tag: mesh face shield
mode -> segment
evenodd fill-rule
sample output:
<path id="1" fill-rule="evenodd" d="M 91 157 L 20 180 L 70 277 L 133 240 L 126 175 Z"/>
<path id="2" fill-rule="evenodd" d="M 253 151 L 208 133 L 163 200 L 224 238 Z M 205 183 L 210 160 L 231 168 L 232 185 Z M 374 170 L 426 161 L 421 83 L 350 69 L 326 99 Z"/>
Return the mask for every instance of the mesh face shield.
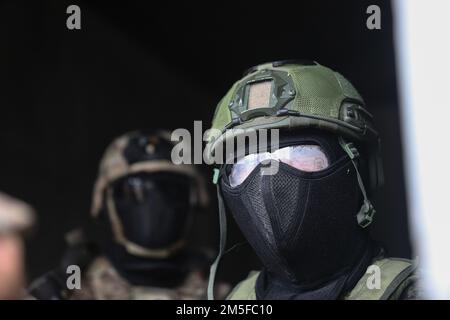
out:
<path id="1" fill-rule="evenodd" d="M 190 182 L 187 177 L 171 173 L 143 173 L 128 176 L 115 182 L 112 186 L 115 209 L 122 225 L 124 236 L 131 242 L 148 249 L 158 249 L 168 247 L 183 240 L 188 227 L 190 210 Z"/>

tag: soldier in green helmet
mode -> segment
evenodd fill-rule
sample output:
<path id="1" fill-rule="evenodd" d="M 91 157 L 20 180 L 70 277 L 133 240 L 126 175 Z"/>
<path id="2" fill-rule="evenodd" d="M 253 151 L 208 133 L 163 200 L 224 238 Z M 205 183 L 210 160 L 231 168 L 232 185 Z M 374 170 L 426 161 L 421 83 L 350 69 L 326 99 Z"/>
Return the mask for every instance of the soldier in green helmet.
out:
<path id="1" fill-rule="evenodd" d="M 386 257 L 382 248 L 371 239 L 368 230 L 376 211 L 369 199 L 371 192 L 383 183 L 379 136 L 363 100 L 351 83 L 338 73 L 313 61 L 288 60 L 263 64 L 249 70 L 242 79 L 236 82 L 217 106 L 212 123 L 212 128 L 205 151 L 207 162 L 217 164 L 214 181 L 217 185 L 221 231 L 220 253 L 211 268 L 209 298 L 213 298 L 214 277 L 226 243 L 226 210 L 231 214 L 262 263 L 262 271 L 254 271 L 234 288 L 227 299 L 409 299 L 418 297 L 416 267 L 412 261 Z M 242 139 L 247 135 L 265 130 L 277 133 L 267 140 Z M 230 145 L 234 146 L 233 152 L 225 148 Z M 271 166 L 277 170 L 263 171 Z M 239 140 L 244 143 L 234 145 Z"/>

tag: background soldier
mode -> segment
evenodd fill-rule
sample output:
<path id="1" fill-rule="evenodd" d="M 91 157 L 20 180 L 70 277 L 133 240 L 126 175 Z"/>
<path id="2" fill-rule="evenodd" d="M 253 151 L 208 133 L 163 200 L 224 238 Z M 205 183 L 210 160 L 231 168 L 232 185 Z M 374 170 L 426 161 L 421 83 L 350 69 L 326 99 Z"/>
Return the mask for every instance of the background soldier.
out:
<path id="1" fill-rule="evenodd" d="M 5 194 L 0 193 L 0 300 L 7 299 L 18 299 L 26 297 L 24 288 L 25 282 L 24 250 L 22 236 L 23 232 L 31 227 L 33 223 L 34 217 L 33 211 L 30 206 Z"/>
<path id="2" fill-rule="evenodd" d="M 68 240 L 76 250 L 69 250 L 72 254 L 67 255 L 57 273 L 46 277 L 47 281 L 39 281 L 31 289 L 33 295 L 43 298 L 101 299 L 206 299 L 206 286 L 207 270 L 211 260 L 204 254 L 187 248 L 187 237 L 192 221 L 194 211 L 205 207 L 208 201 L 203 179 L 192 165 L 174 165 L 171 160 L 171 152 L 174 144 L 170 140 L 170 133 L 161 131 L 136 131 L 124 135 L 114 140 L 106 150 L 100 164 L 98 176 L 94 188 L 92 204 L 92 214 L 107 231 L 106 240 L 100 244 L 100 254 L 88 254 L 86 250 L 79 250 L 88 244 L 79 233 L 72 233 Z M 73 260 L 82 261 L 82 273 L 81 290 L 68 291 L 64 286 L 67 276 L 62 273 L 66 266 Z"/>
<path id="3" fill-rule="evenodd" d="M 385 299 L 412 298 L 416 296 L 414 271 L 415 265 L 409 260 L 387 258 L 381 248 L 370 239 L 368 228 L 376 211 L 369 200 L 370 192 L 382 183 L 382 173 L 379 152 L 379 138 L 363 100 L 351 83 L 338 73 L 313 61 L 278 61 L 251 68 L 242 79 L 236 82 L 218 105 L 211 127 L 220 130 L 223 134 L 210 137 L 207 152 L 211 159 L 226 142 L 249 133 L 254 129 L 279 129 L 279 141 L 271 141 L 272 145 L 267 151 L 261 143 L 252 151 L 252 145 L 237 146 L 244 156 L 232 158 L 233 162 L 216 169 L 222 232 L 226 233 L 225 210 L 229 209 L 244 235 L 262 262 L 264 268 L 259 272 L 253 272 L 233 290 L 228 299 Z M 373 264 L 379 267 L 381 278 L 380 288 L 368 288 L 366 268 Z M 211 269 L 211 281 L 213 281 L 221 254 Z M 278 170 L 264 173 L 263 169 L 278 163 Z M 222 233 L 221 253 L 225 247 L 225 237 Z"/>

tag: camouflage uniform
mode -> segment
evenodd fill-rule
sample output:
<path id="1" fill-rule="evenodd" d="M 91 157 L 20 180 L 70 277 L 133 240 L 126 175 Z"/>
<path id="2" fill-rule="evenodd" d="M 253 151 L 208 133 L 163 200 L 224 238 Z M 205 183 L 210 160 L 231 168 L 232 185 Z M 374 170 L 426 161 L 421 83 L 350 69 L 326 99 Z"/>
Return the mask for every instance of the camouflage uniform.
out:
<path id="1" fill-rule="evenodd" d="M 175 288 L 165 288 L 142 286 L 134 286 L 121 276 L 106 257 L 97 257 L 87 271 L 82 283 L 81 290 L 75 290 L 71 298 L 75 300 L 181 300 L 202 299 L 206 299 L 206 280 L 199 271 L 193 271 L 187 275 L 183 283 Z"/>

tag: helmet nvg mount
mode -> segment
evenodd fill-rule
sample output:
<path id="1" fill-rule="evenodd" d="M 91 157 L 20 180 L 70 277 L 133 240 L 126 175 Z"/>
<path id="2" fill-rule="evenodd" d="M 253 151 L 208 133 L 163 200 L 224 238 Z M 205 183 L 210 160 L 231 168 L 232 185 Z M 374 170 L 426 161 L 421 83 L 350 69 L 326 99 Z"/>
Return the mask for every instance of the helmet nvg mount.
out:
<path id="1" fill-rule="evenodd" d="M 352 84 L 340 74 L 314 61 L 298 60 L 284 60 L 259 65 L 248 70 L 241 79 L 236 82 L 218 104 L 213 117 L 211 132 L 216 132 L 209 135 L 205 153 L 206 159 L 212 164 L 216 150 L 226 145 L 229 140 L 248 133 L 248 131 L 262 129 L 299 130 L 311 128 L 327 131 L 336 134 L 342 147 L 351 159 L 357 172 L 358 182 L 364 198 L 364 202 L 357 216 L 358 222 L 362 227 L 367 227 L 371 222 L 375 211 L 367 197 L 363 182 L 358 170 L 357 158 L 359 153 L 353 142 L 363 147 L 367 158 L 370 185 L 372 190 L 383 184 L 379 136 L 373 125 L 372 116 L 366 109 L 364 101 Z M 221 245 L 217 262 L 224 250 L 226 235 L 226 230 L 225 208 L 218 188 L 219 205 L 221 229 Z M 213 298 L 212 289 L 217 263 L 211 267 L 209 298 Z"/>

